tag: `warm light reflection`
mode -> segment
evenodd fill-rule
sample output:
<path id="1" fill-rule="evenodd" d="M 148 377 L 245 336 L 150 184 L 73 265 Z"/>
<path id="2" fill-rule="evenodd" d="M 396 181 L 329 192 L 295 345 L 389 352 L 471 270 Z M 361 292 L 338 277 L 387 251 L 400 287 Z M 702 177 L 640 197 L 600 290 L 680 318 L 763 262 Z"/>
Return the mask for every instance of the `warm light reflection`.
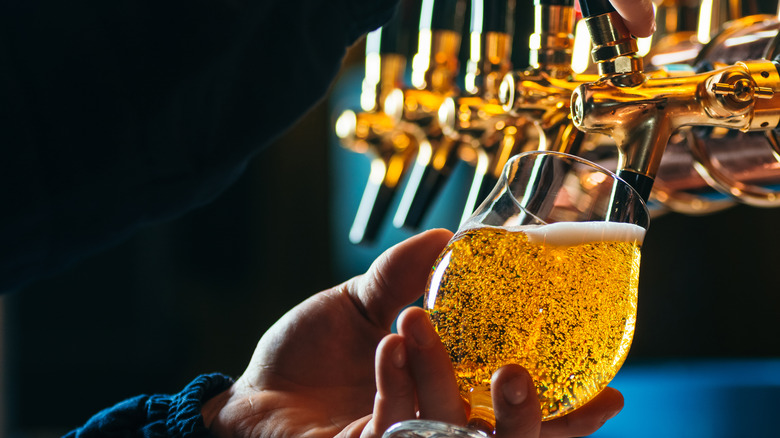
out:
<path id="1" fill-rule="evenodd" d="M 414 56 L 412 60 L 412 76 L 411 80 L 412 84 L 415 88 L 422 89 L 426 87 L 425 77 L 425 73 L 428 69 L 430 60 L 432 37 L 431 27 L 433 11 L 433 0 L 423 0 L 421 7 L 418 41 L 418 52 Z"/>
<path id="2" fill-rule="evenodd" d="M 713 0 L 701 0 L 697 34 L 697 38 L 700 43 L 705 44 L 709 42 L 711 38 L 712 14 Z"/>
<path id="3" fill-rule="evenodd" d="M 430 29 L 420 29 L 419 35 L 418 52 L 414 56 L 412 60 L 412 74 L 411 81 L 413 86 L 418 89 L 422 89 L 426 87 L 425 74 L 429 67 L 430 63 L 430 55 L 432 36 Z"/>
<path id="4" fill-rule="evenodd" d="M 445 167 L 449 161 L 449 148 L 440 147 L 434 152 L 433 157 L 431 164 L 433 168 L 437 170 L 441 170 L 445 168 Z"/>
<path id="5" fill-rule="evenodd" d="M 590 190 L 596 187 L 607 179 L 607 174 L 600 172 L 592 172 L 582 181 L 582 185 L 586 190 Z"/>
<path id="6" fill-rule="evenodd" d="M 572 70 L 576 73 L 582 73 L 586 71 L 590 63 L 591 38 L 584 20 L 580 20 L 575 27 L 575 34 L 572 57 Z"/>
<path id="7" fill-rule="evenodd" d="M 477 76 L 479 73 L 479 64 L 481 57 L 481 34 L 473 31 L 470 36 L 470 51 L 471 55 L 466 67 L 466 72 L 464 76 L 464 85 L 467 92 L 473 94 L 478 92 L 476 81 Z"/>
<path id="8" fill-rule="evenodd" d="M 386 172 L 386 167 L 384 162 L 380 158 L 376 158 L 371 161 L 371 168 L 369 178 L 369 182 L 372 184 L 381 184 L 384 179 Z"/>
<path id="9" fill-rule="evenodd" d="M 768 31 L 755 32 L 753 34 L 730 38 L 724 42 L 724 47 L 730 47 L 752 43 L 764 39 L 769 39 L 775 37 L 777 34 L 777 30 L 772 30 Z"/>
<path id="10" fill-rule="evenodd" d="M 405 157 L 398 155 L 393 155 L 389 161 L 387 168 L 386 176 L 385 180 L 387 185 L 391 187 L 395 187 L 400 179 L 404 169 Z"/>
<path id="11" fill-rule="evenodd" d="M 367 50 L 365 62 L 365 77 L 362 83 L 361 102 L 361 107 L 364 111 L 369 112 L 376 109 L 376 88 L 380 81 L 381 61 L 381 55 L 377 52 L 369 52 Z"/>
<path id="12" fill-rule="evenodd" d="M 465 203 L 466 207 L 461 218 L 460 225 L 462 225 L 473 214 L 473 210 L 477 207 L 478 197 L 484 180 L 484 176 L 487 172 L 489 161 L 487 154 L 484 149 L 480 147 L 475 150 L 476 154 L 476 163 L 475 176 L 473 180 Z"/>
<path id="13" fill-rule="evenodd" d="M 355 113 L 350 110 L 346 110 L 339 116 L 336 122 L 335 127 L 335 131 L 338 137 L 342 139 L 348 139 L 354 136 L 355 132 L 355 127 L 357 123 L 357 118 Z"/>
<path id="14" fill-rule="evenodd" d="M 517 132 L 517 128 L 513 126 L 508 126 L 504 131 L 504 135 L 502 139 L 502 146 L 500 154 L 496 161 L 497 164 L 501 163 L 505 163 L 509 160 L 511 154 L 515 149 L 516 140 Z M 501 168 L 496 168 L 495 170 L 499 171 L 503 168 L 503 164 L 501 164 Z"/>
<path id="15" fill-rule="evenodd" d="M 699 49 L 695 48 L 693 49 L 683 50 L 679 51 L 654 55 L 651 59 L 652 65 L 661 66 L 684 63 L 692 59 L 695 59 L 699 52 Z"/>
<path id="16" fill-rule="evenodd" d="M 385 175 L 385 164 L 381 159 L 377 158 L 371 161 L 371 169 L 368 183 L 365 189 L 358 208 L 355 219 L 349 233 L 349 238 L 351 242 L 356 243 L 360 242 L 365 233 L 374 203 Z"/>
<path id="17" fill-rule="evenodd" d="M 427 141 L 422 141 L 419 146 L 416 160 L 414 165 L 411 170 L 407 186 L 403 193 L 395 214 L 393 221 L 393 225 L 397 228 L 403 228 L 405 219 L 409 212 L 415 194 L 419 189 L 425 169 L 430 161 L 433 153 L 431 144 Z"/>
<path id="18" fill-rule="evenodd" d="M 483 30 L 484 10 L 484 0 L 471 0 L 471 20 L 470 24 L 472 33 L 476 33 L 481 34 Z"/>

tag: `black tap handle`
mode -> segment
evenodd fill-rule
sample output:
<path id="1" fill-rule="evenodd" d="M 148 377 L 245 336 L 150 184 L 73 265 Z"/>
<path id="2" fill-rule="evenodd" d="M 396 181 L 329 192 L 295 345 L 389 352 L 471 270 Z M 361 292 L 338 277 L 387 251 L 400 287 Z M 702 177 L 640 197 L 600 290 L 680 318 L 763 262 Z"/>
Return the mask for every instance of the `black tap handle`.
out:
<path id="1" fill-rule="evenodd" d="M 481 33 L 492 32 L 497 32 L 509 34 L 513 34 L 515 0 L 472 0 L 471 5 L 471 22 L 470 30 L 474 32 L 481 29 Z"/>
<path id="2" fill-rule="evenodd" d="M 535 5 L 550 6 L 566 6 L 573 7 L 574 5 L 574 0 L 535 0 Z"/>
<path id="3" fill-rule="evenodd" d="M 349 232 L 349 240 L 354 244 L 370 244 L 375 242 L 382 229 L 383 222 L 387 214 L 394 195 L 396 191 L 396 187 L 392 187 L 385 184 L 376 185 L 369 181 L 366 187 L 358 209 L 358 213 L 355 218 Z"/>
<path id="4" fill-rule="evenodd" d="M 417 29 L 419 25 L 421 0 L 403 0 L 396 6 L 396 10 L 390 20 L 382 27 L 379 52 L 383 54 L 390 53 L 396 53 L 408 57 L 414 55 L 417 43 Z"/>
<path id="5" fill-rule="evenodd" d="M 650 194 L 652 190 L 654 179 L 642 174 L 637 173 L 629 170 L 620 170 L 617 175 L 635 189 L 635 190 L 645 202 L 648 202 Z"/>
<path id="6" fill-rule="evenodd" d="M 609 0 L 579 0 L 582 14 L 584 18 L 605 14 L 616 11 Z"/>
<path id="7" fill-rule="evenodd" d="M 422 7 L 420 23 L 420 29 L 439 30 L 448 30 L 460 33 L 463 29 L 463 22 L 465 15 L 465 11 L 467 6 L 465 0 L 422 0 Z"/>

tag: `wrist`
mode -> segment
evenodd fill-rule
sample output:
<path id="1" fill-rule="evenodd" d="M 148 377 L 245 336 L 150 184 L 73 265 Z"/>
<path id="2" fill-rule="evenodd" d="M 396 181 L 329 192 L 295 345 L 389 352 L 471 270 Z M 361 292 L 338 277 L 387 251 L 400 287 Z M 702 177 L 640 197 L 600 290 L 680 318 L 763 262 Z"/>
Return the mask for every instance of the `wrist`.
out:
<path id="1" fill-rule="evenodd" d="M 220 437 L 228 436 L 225 432 L 220 415 L 233 394 L 233 386 L 209 399 L 204 402 L 201 409 L 201 413 L 205 427 L 215 436 Z"/>

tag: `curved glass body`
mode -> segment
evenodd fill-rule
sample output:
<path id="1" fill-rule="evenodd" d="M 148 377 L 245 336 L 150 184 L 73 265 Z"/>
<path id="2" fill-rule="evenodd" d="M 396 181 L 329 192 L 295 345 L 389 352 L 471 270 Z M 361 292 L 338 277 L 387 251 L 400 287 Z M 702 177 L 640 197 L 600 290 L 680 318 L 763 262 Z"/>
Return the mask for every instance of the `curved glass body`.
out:
<path id="1" fill-rule="evenodd" d="M 629 185 L 604 168 L 572 155 L 547 151 L 524 152 L 510 159 L 492 194 L 461 227 L 435 262 L 423 303 L 454 364 L 462 396 L 470 405 L 470 426 L 484 430 L 495 425 L 490 392 L 491 375 L 505 364 L 520 364 L 529 371 L 534 380 L 545 421 L 563 415 L 587 402 L 607 385 L 620 368 L 630 348 L 636 318 L 640 247 L 650 220 L 647 209 L 641 198 Z M 425 433 L 415 435 L 407 427 L 402 434 L 384 436 L 448 436 Z"/>
<path id="2" fill-rule="evenodd" d="M 524 366 L 535 380 L 544 420 L 558 417 L 582 405 L 603 389 L 619 370 L 629 350 L 635 328 L 640 251 L 644 230 L 637 225 L 608 222 L 594 223 L 562 223 L 511 228 L 477 227 L 459 232 L 443 252 L 436 264 L 424 302 L 434 326 L 448 350 L 453 361 L 461 393 L 471 406 L 471 416 L 493 422 L 490 392 L 491 375 L 503 365 L 515 363 Z"/>

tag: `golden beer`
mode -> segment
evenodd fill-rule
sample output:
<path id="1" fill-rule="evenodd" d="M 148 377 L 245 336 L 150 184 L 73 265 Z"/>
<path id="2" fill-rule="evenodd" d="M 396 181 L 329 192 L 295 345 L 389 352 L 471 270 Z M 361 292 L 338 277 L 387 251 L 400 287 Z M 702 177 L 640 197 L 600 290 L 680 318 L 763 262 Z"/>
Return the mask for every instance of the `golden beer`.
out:
<path id="1" fill-rule="evenodd" d="M 637 225 L 607 222 L 572 222 L 510 229 L 491 227 L 463 229 L 453 238 L 434 265 L 425 299 L 425 306 L 453 361 L 462 396 L 471 404 L 471 417 L 494 423 L 489 390 L 492 373 L 505 364 L 516 363 L 526 368 L 534 379 L 545 420 L 563 415 L 587 402 L 607 385 L 617 372 L 627 355 L 634 332 L 641 244 L 645 230 Z"/>

